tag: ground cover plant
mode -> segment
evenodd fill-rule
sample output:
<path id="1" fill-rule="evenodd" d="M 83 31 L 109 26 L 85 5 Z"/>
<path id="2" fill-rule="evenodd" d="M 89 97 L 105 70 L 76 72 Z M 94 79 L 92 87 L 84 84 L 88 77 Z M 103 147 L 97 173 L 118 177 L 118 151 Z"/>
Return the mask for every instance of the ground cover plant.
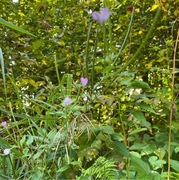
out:
<path id="1" fill-rule="evenodd" d="M 0 109 L 0 179 L 30 179 L 34 180 L 49 179 L 75 179 L 79 180 L 94 179 L 121 179 L 138 180 L 179 179 L 179 121 L 179 115 L 178 111 L 179 105 L 179 78 L 178 74 L 179 56 L 178 46 L 179 38 L 179 2 L 170 0 L 142 1 L 123 0 L 119 1 L 106 0 L 102 1 L 96 0 L 87 1 L 79 0 L 53 0 L 34 1 L 21 0 L 17 2 L 1 0 L 0 5 L 0 60 L 1 64 Z"/>

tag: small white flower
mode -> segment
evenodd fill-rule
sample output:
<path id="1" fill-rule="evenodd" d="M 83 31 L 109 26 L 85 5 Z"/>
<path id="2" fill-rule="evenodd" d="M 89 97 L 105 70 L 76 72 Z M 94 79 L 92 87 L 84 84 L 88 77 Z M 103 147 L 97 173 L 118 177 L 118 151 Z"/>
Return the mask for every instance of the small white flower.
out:
<path id="1" fill-rule="evenodd" d="M 66 97 L 63 102 L 63 105 L 66 106 L 70 105 L 72 103 L 72 99 L 68 97 Z"/>
<path id="2" fill-rule="evenodd" d="M 3 155 L 8 155 L 10 153 L 10 149 L 6 148 L 7 149 L 4 149 L 3 153 L 5 154 Z"/>

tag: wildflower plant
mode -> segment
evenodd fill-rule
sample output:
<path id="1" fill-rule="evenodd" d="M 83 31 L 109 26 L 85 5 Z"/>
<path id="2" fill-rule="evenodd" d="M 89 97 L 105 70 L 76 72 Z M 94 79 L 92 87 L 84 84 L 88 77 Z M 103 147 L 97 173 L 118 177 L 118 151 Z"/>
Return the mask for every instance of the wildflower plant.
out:
<path id="1" fill-rule="evenodd" d="M 47 2 L 51 8 L 38 4 L 38 18 L 45 17 L 37 20 L 37 26 L 44 26 L 41 30 L 36 29 L 38 39 L 25 38 L 18 35 L 18 42 L 12 41 L 14 45 L 22 46 L 24 52 L 22 72 L 16 71 L 17 65 L 15 60 L 8 68 L 2 68 L 4 82 L 8 78 L 8 83 L 4 83 L 4 89 L 7 89 L 7 101 L 1 103 L 5 108 L 0 108 L 1 112 L 0 143 L 1 154 L 0 159 L 0 179 L 79 179 L 93 179 L 97 178 L 114 179 L 142 179 L 143 177 L 155 179 L 164 179 L 160 173 L 165 171 L 166 159 L 166 133 L 162 134 L 157 126 L 161 119 L 157 116 L 162 112 L 162 121 L 168 108 L 162 111 L 161 102 L 156 113 L 153 104 L 157 107 L 158 97 L 153 100 L 154 94 L 149 97 L 147 93 L 152 91 L 149 85 L 141 80 L 142 76 L 132 63 L 137 56 L 141 53 L 141 49 L 147 49 L 147 42 L 156 26 L 157 16 L 145 39 L 139 45 L 138 39 L 132 40 L 138 34 L 135 28 L 131 29 L 134 15 L 134 5 L 130 8 L 122 7 L 127 11 L 124 16 L 119 9 L 127 3 L 123 1 L 120 6 L 116 0 L 97 4 L 104 7 L 97 11 L 88 11 L 83 7 L 100 8 L 92 2 L 82 2 L 78 8 L 71 8 L 73 4 L 58 2 L 58 8 L 53 8 L 54 2 Z M 172 176 L 177 176 L 178 170 L 177 161 L 171 160 L 172 168 L 176 171 Z M 173 154 L 177 156 L 179 150 L 177 144 L 173 143 Z M 13 49 L 9 49 L 5 58 L 17 58 L 9 55 Z M 8 38 L 12 38 L 7 30 L 4 42 Z M 52 13 L 58 18 L 51 18 L 46 17 Z M 27 22 L 32 21 L 36 18 L 28 17 Z M 173 126 L 175 132 L 178 132 L 178 126 Z M 152 129 L 153 120 L 157 131 Z M 9 69 L 6 77 L 4 69 Z M 21 11 L 18 17 L 25 16 Z M 135 94 L 139 88 L 141 90 L 139 94 Z M 124 26 L 118 22 L 125 21 Z M 20 56 L 22 50 L 17 48 Z M 178 135 L 174 135 L 174 139 L 178 139 Z M 1 59 L 1 66 L 5 66 Z M 157 40 L 157 34 L 153 40 Z M 41 37 L 47 34 L 46 38 Z M 51 22 L 51 26 L 46 26 Z M 69 5 L 69 9 L 65 7 Z M 132 89 L 135 93 L 131 93 Z"/>

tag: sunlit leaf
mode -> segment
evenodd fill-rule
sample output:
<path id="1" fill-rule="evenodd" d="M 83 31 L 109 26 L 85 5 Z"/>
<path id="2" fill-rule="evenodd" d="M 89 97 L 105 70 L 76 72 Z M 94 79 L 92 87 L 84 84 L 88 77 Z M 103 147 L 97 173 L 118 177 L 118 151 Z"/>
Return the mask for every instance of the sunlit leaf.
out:
<path id="1" fill-rule="evenodd" d="M 25 30 L 24 29 L 17 26 L 7 21 L 0 17 L 0 24 L 1 24 L 7 27 L 17 31 L 21 33 L 24 33 L 31 36 L 35 37 L 36 36 L 31 33 Z"/>

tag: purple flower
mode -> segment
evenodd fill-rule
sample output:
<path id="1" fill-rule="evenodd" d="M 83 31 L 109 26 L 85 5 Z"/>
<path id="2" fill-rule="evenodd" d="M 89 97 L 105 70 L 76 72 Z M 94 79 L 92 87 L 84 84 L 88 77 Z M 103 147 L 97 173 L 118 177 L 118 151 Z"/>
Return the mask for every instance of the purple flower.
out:
<path id="1" fill-rule="evenodd" d="M 108 7 L 104 8 L 99 12 L 95 11 L 92 13 L 92 15 L 93 19 L 100 22 L 100 23 L 104 22 L 108 19 L 110 15 L 110 11 L 109 11 Z"/>
<path id="2" fill-rule="evenodd" d="M 7 122 L 5 121 L 4 121 L 0 124 L 5 128 L 7 126 Z"/>
<path id="3" fill-rule="evenodd" d="M 81 77 L 80 80 L 83 86 L 86 86 L 88 82 L 88 78 Z"/>
<path id="4" fill-rule="evenodd" d="M 10 149 L 6 148 L 7 149 L 4 149 L 3 153 L 5 154 L 3 155 L 8 155 L 10 153 Z"/>
<path id="5" fill-rule="evenodd" d="M 63 101 L 63 105 L 66 106 L 70 105 L 72 103 L 72 99 L 68 97 L 66 97 Z"/>

